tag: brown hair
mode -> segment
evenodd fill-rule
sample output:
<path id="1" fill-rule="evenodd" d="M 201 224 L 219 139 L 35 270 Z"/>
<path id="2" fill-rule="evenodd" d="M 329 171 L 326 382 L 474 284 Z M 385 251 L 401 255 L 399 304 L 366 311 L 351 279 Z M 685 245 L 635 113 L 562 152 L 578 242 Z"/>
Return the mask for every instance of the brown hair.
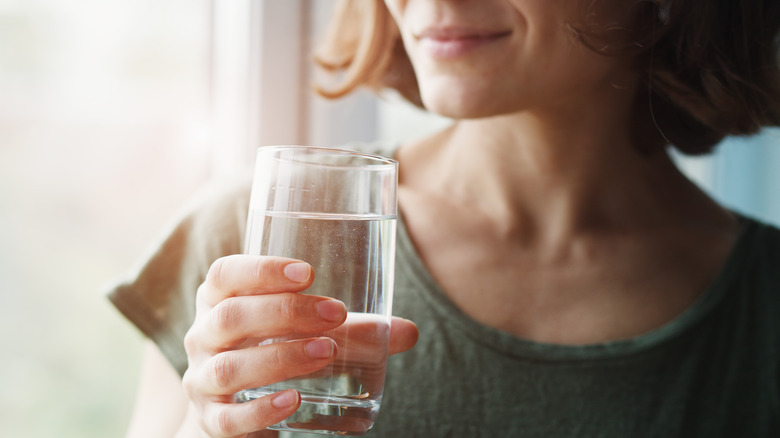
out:
<path id="1" fill-rule="evenodd" d="M 641 64 L 647 91 L 638 93 L 635 107 L 636 125 L 634 135 L 643 147 L 671 144 L 685 154 L 705 154 L 726 136 L 755 134 L 764 126 L 780 126 L 780 0 L 633 0 L 632 22 L 622 26 L 591 22 L 573 23 L 569 27 L 573 35 L 593 50 L 607 55 L 634 55 Z M 415 105 L 422 106 L 415 76 L 401 41 L 398 30 L 382 0 L 340 0 L 330 30 L 315 57 L 317 64 L 338 79 L 334 87 L 317 86 L 317 91 L 325 97 L 338 98 L 363 85 L 378 90 L 388 88 L 394 89 Z M 598 43 L 607 40 L 616 29 L 629 35 L 623 48 Z M 598 3 L 617 0 L 596 0 L 579 4 L 588 9 Z M 580 17 L 593 17 L 584 12 Z"/>

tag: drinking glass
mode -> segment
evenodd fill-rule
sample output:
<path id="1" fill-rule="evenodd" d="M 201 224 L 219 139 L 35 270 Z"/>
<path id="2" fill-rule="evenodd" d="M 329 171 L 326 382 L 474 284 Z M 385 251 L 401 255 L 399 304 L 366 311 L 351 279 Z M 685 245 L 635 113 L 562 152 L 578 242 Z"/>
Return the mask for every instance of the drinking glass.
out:
<path id="1" fill-rule="evenodd" d="M 376 155 L 337 149 L 300 146 L 267 146 L 259 148 L 251 194 L 245 248 L 247 254 L 279 256 L 301 259 L 311 264 L 315 273 L 315 281 L 304 293 L 335 298 L 345 303 L 348 311 L 346 322 L 336 329 L 320 334 L 333 339 L 337 345 L 337 354 L 333 363 L 322 370 L 268 386 L 242 391 L 236 394 L 237 401 L 246 401 L 289 388 L 299 390 L 303 402 L 295 414 L 270 428 L 343 435 L 362 435 L 373 426 L 382 398 L 387 358 L 393 285 L 397 207 L 397 161 Z M 263 342 L 280 342 L 314 336 L 293 334 L 284 338 L 259 340 Z"/>

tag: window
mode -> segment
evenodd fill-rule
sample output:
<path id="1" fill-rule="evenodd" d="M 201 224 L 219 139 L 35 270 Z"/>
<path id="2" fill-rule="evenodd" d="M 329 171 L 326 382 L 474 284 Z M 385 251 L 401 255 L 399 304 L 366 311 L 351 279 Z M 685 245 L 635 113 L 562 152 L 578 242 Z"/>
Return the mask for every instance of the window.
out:
<path id="1" fill-rule="evenodd" d="M 312 76 L 312 50 L 329 17 L 334 0 L 295 0 L 273 1 L 233 0 L 229 2 L 215 2 L 214 17 L 215 29 L 214 64 L 214 136 L 220 140 L 217 146 L 215 164 L 217 173 L 228 173 L 253 165 L 255 148 L 263 145 L 282 144 L 301 144 L 334 146 L 351 141 L 371 140 L 377 137 L 377 101 L 372 97 L 361 92 L 337 102 L 327 101 L 316 96 L 311 92 Z"/>
<path id="2" fill-rule="evenodd" d="M 678 158 L 681 168 L 706 191 L 723 205 L 736 211 L 778 226 L 780 225 L 780 199 L 777 194 L 780 189 L 780 174 L 776 171 L 780 166 L 780 129 L 770 128 L 755 136 L 746 138 L 736 137 L 727 139 L 720 144 L 712 155 L 699 158 Z"/>
<path id="3" fill-rule="evenodd" d="M 139 334 L 121 318 L 102 295 L 107 282 L 128 270 L 149 245 L 177 207 L 209 174 L 209 134 L 206 122 L 209 115 L 209 0 L 77 0 L 65 2 L 44 0 L 0 1 L 0 197 L 3 211 L 0 217 L 0 342 L 3 348 L 0 370 L 0 437 L 106 437 L 123 435 L 135 390 L 141 341 Z"/>

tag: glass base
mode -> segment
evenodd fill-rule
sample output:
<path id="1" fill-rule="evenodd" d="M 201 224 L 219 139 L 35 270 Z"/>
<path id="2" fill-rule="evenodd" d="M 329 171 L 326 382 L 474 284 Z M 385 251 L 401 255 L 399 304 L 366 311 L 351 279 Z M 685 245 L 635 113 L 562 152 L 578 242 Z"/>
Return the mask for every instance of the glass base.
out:
<path id="1" fill-rule="evenodd" d="M 301 405 L 297 411 L 285 420 L 268 428 L 273 430 L 325 434 L 329 435 L 356 436 L 365 435 L 373 426 L 380 407 L 379 401 L 371 400 L 362 400 L 353 398 L 313 396 L 301 393 Z M 259 388 L 242 391 L 236 395 L 236 401 L 245 402 L 273 393 L 274 392 Z"/>

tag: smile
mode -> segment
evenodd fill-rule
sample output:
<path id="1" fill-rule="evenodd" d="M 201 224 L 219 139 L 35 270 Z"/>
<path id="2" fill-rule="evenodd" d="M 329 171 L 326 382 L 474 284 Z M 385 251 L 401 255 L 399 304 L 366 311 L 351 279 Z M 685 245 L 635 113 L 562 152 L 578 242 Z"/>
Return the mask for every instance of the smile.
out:
<path id="1" fill-rule="evenodd" d="M 461 28 L 432 28 L 426 30 L 415 36 L 419 42 L 421 49 L 427 52 L 431 57 L 439 59 L 451 59 L 466 55 L 480 48 L 504 39 L 511 35 L 511 31 L 480 31 Z"/>

